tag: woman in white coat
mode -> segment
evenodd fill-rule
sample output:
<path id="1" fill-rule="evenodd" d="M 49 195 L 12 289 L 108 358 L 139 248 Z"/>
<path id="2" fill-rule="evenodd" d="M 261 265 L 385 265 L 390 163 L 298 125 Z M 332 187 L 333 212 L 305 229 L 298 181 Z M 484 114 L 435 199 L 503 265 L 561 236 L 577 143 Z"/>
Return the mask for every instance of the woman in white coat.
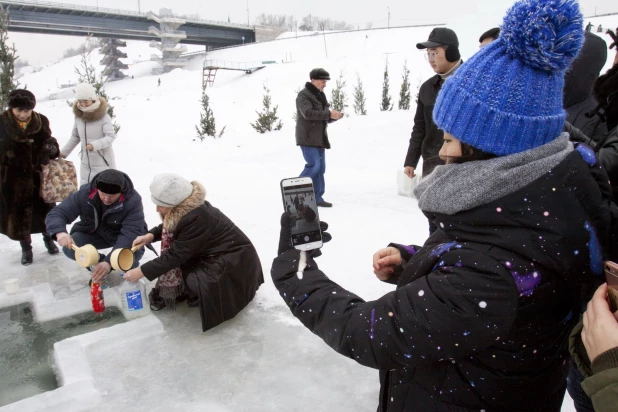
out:
<path id="1" fill-rule="evenodd" d="M 79 143 L 81 149 L 80 186 L 87 183 L 100 172 L 107 169 L 116 169 L 115 158 L 112 146 L 113 142 L 116 137 L 111 117 L 107 113 L 108 104 L 103 97 L 98 97 L 93 87 L 85 82 L 76 86 L 76 100 L 72 107 L 75 115 L 75 121 L 71 137 L 61 150 L 61 156 L 66 158 Z"/>

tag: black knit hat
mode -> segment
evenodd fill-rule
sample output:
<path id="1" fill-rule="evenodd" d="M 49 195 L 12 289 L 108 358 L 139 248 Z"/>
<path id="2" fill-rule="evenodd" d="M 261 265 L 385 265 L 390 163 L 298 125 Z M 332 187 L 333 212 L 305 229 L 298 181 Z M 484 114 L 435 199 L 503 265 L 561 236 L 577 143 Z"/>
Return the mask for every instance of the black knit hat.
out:
<path id="1" fill-rule="evenodd" d="M 112 169 L 108 169 L 101 172 L 97 175 L 95 183 L 95 187 L 100 191 L 108 195 L 112 195 L 124 192 L 126 189 L 126 181 L 123 173 L 117 170 Z"/>
<path id="2" fill-rule="evenodd" d="M 310 79 L 313 80 L 330 80 L 330 76 L 328 72 L 325 70 L 321 68 L 314 68 L 310 73 Z"/>
<path id="3" fill-rule="evenodd" d="M 10 108 L 14 108 L 30 110 L 34 109 L 36 105 L 36 99 L 33 93 L 28 90 L 24 89 L 16 89 L 9 93 L 8 100 L 8 104 Z"/>
<path id="4" fill-rule="evenodd" d="M 481 43 L 487 38 L 491 38 L 495 41 L 499 36 L 500 32 L 500 28 L 498 26 L 487 31 L 481 35 L 479 39 L 479 43 Z"/>

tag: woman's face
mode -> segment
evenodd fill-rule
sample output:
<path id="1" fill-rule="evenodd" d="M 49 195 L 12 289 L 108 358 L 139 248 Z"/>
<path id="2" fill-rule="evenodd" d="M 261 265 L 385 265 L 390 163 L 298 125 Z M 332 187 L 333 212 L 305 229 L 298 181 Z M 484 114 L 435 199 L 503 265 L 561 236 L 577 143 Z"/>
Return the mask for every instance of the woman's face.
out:
<path id="1" fill-rule="evenodd" d="M 94 104 L 95 101 L 91 100 L 78 100 L 78 105 L 81 107 L 85 107 L 83 108 L 89 107 L 93 104 Z"/>
<path id="2" fill-rule="evenodd" d="M 163 216 L 165 216 L 170 212 L 171 208 L 167 207 L 158 206 L 157 204 L 156 209 L 156 211 L 162 215 Z"/>
<path id="3" fill-rule="evenodd" d="M 17 118 L 19 121 L 24 122 L 30 119 L 33 110 L 29 109 L 16 108 L 12 108 L 12 112 L 15 118 Z"/>
<path id="4" fill-rule="evenodd" d="M 462 157 L 462 151 L 461 142 L 457 139 L 448 133 L 444 131 L 444 142 L 442 147 L 439 153 L 439 157 L 448 164 L 451 163 L 453 158 Z"/>

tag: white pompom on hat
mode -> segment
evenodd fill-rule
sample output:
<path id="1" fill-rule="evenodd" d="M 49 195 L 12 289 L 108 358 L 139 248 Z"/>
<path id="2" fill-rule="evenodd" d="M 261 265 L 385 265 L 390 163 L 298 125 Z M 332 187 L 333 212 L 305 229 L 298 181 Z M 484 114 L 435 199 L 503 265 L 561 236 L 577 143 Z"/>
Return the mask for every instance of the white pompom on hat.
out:
<path id="1" fill-rule="evenodd" d="M 173 207 L 178 205 L 192 194 L 193 190 L 193 185 L 188 181 L 179 175 L 168 173 L 163 173 L 155 176 L 150 186 L 151 198 L 153 203 L 162 207 Z"/>
<path id="2" fill-rule="evenodd" d="M 77 100 L 90 100 L 94 101 L 98 100 L 96 94 L 94 87 L 92 85 L 85 83 L 81 83 L 77 85 L 75 92 L 75 96 Z"/>

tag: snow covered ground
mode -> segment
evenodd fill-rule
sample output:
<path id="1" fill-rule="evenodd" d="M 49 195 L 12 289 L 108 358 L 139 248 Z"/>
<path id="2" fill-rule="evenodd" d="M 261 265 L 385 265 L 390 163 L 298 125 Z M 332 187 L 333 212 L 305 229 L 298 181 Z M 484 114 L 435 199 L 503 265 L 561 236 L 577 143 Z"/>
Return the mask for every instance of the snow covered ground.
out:
<path id="1" fill-rule="evenodd" d="M 334 203 L 333 209 L 320 209 L 320 218 L 330 223 L 332 238 L 318 264 L 332 279 L 366 299 L 376 299 L 393 288 L 376 280 L 370 264 L 373 252 L 391 242 L 422 244 L 428 232 L 427 224 L 414 199 L 397 196 L 396 173 L 402 167 L 413 122 L 413 111 L 379 112 L 384 64 L 388 56 L 393 99 L 396 108 L 403 64 L 407 61 L 414 93 L 418 82 L 433 75 L 423 56 L 413 45 L 426 39 L 431 27 L 352 32 L 292 38 L 209 53 L 208 58 L 230 61 L 274 60 L 278 62 L 252 74 L 219 71 L 213 87 L 208 90 L 218 129 L 227 126 L 223 139 L 196 140 L 194 125 L 199 121 L 202 56 L 193 60 L 188 68 L 160 76 L 149 75 L 154 63 L 145 61 L 152 52 L 146 43 L 128 42 L 130 68 L 126 73 L 134 77 L 105 86 L 122 128 L 114 145 L 118 167 L 129 175 L 144 199 L 148 226 L 160 223 L 147 191 L 153 175 L 163 172 L 175 172 L 205 185 L 208 200 L 229 216 L 254 242 L 261 258 L 266 280 L 252 303 L 238 317 L 202 334 L 197 310 L 181 306 L 176 312 L 162 311 L 155 315 L 163 324 L 163 332 L 144 335 L 115 326 L 101 342 L 91 339 L 84 351 L 92 376 L 92 386 L 84 386 L 92 400 L 88 408 L 77 402 L 54 409 L 46 400 L 38 408 L 25 401 L 7 406 L 0 411 L 17 410 L 163 410 L 254 411 L 277 410 L 306 411 L 375 411 L 378 398 L 378 373 L 335 353 L 294 319 L 273 286 L 269 276 L 270 264 L 276 253 L 281 207 L 279 180 L 298 175 L 304 166 L 302 156 L 294 141 L 294 100 L 312 68 L 321 66 L 330 71 L 333 81 L 326 87 L 328 96 L 339 72 L 344 72 L 350 97 L 358 72 L 366 91 L 369 116 L 355 116 L 350 106 L 345 112 L 349 115 L 329 128 L 333 149 L 327 152 L 326 200 Z M 22 290 L 38 290 L 48 283 L 55 304 L 77 312 L 89 306 L 88 273 L 62 255 L 48 256 L 39 235 L 33 239 L 34 263 L 28 267 L 21 266 L 19 244 L 0 237 L 0 280 L 18 276 Z M 38 97 L 37 110 L 50 118 L 53 133 L 62 146 L 69 138 L 74 118 L 65 100 L 72 99 L 72 89 L 60 89 L 59 84 L 76 81 L 73 71 L 80 57 L 72 57 L 20 78 Z M 284 126 L 281 131 L 260 135 L 250 126 L 261 106 L 264 84 L 270 89 Z M 476 49 L 478 36 L 484 29 L 475 25 L 459 38 L 467 38 L 465 58 Z M 598 19 L 606 27 L 618 27 L 617 19 Z M 574 411 L 568 396 L 562 411 Z M 9 297 L 0 292 L 0 305 L 9 303 Z M 155 258 L 148 251 L 143 260 Z M 93 52 L 93 64 L 101 59 Z M 76 151 L 69 159 L 78 162 Z"/>

